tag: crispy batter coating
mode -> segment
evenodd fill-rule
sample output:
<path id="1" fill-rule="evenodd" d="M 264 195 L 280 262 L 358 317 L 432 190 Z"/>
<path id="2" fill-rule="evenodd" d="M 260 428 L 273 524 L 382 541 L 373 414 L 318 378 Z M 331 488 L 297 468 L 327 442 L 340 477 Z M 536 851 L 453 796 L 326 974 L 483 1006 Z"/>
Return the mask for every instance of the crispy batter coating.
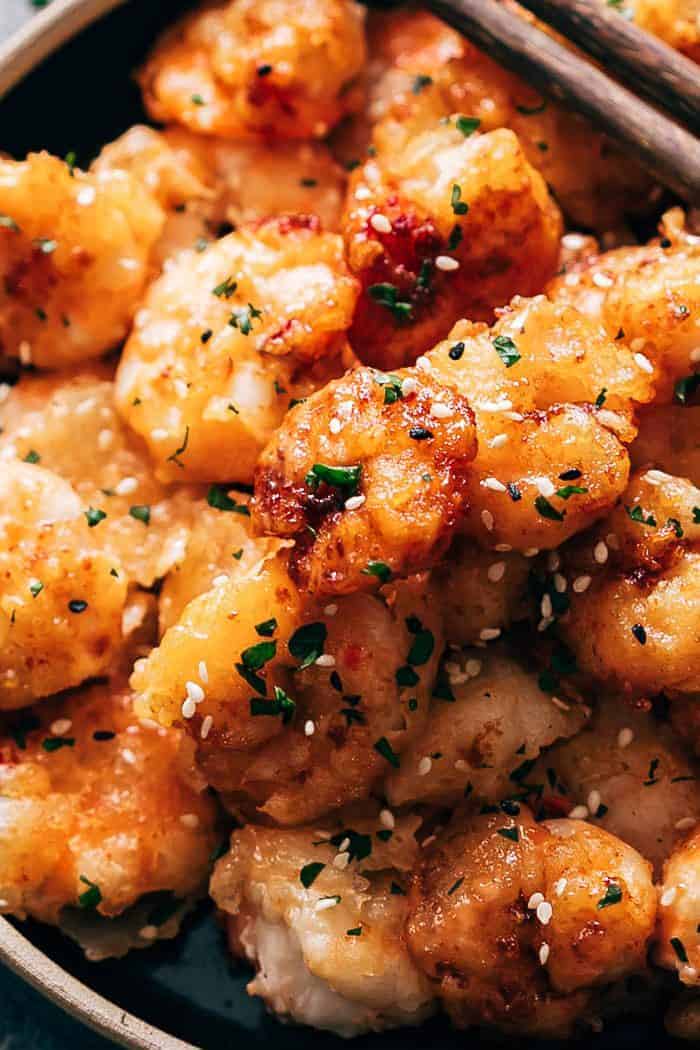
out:
<path id="1" fill-rule="evenodd" d="M 573 736 L 586 724 L 587 712 L 583 705 L 554 703 L 539 687 L 537 676 L 512 659 L 500 645 L 487 653 L 476 650 L 469 651 L 459 659 L 451 653 L 446 665 L 446 678 L 432 703 L 427 727 L 402 755 L 401 767 L 389 775 L 385 783 L 386 797 L 395 806 L 409 802 L 429 802 L 455 806 L 465 795 L 493 802 L 520 793 L 525 773 L 541 750 L 560 738 Z"/>
<path id="2" fill-rule="evenodd" d="M 347 1037 L 398 1026 L 418 1024 L 434 1010 L 434 995 L 429 982 L 410 959 L 403 934 L 408 901 L 400 888 L 418 850 L 414 834 L 418 820 L 410 816 L 395 818 L 388 843 L 381 840 L 387 829 L 374 812 L 371 816 L 354 816 L 323 828 L 269 829 L 249 824 L 232 835 L 230 852 L 218 862 L 211 884 L 212 897 L 227 916 L 228 939 L 233 953 L 253 961 L 258 974 L 248 987 L 249 994 L 262 996 L 268 1007 L 284 1017 Z M 332 863 L 337 856 L 351 859 L 345 867 Z M 345 839 L 350 849 L 339 850 Z"/>
<path id="3" fill-rule="evenodd" d="M 653 470 L 634 477 L 619 506 L 597 529 L 576 541 L 566 559 L 566 574 L 573 579 L 570 610 L 561 623 L 561 634 L 575 653 L 580 670 L 623 694 L 650 697 L 662 691 L 685 694 L 700 691 L 700 666 L 696 657 L 700 632 L 700 540 L 700 491 L 684 480 Z"/>
<path id="4" fill-rule="evenodd" d="M 151 275 L 151 253 L 166 221 L 163 211 L 150 194 L 125 172 L 105 173 L 97 176 L 70 169 L 63 161 L 46 153 L 37 153 L 20 162 L 0 158 L 0 354 L 45 368 L 61 368 L 99 356 L 119 344 L 127 334 L 140 298 Z"/>
<path id="5" fill-rule="evenodd" d="M 67 482 L 36 464 L 9 461 L 0 468 L 0 710 L 20 708 L 50 694 L 77 685 L 88 678 L 105 673 L 113 663 L 122 639 L 122 614 L 126 600 L 127 578 L 118 560 L 102 549 L 83 516 L 80 499 Z"/>
<path id="6" fill-rule="evenodd" d="M 700 984 L 700 934 L 698 930 L 700 911 L 700 827 L 687 834 L 686 839 L 671 855 L 664 866 L 663 879 L 661 883 L 655 951 L 656 962 L 665 967 L 676 970 L 680 979 L 684 984 L 696 987 Z"/>
<path id="7" fill-rule="evenodd" d="M 164 123 L 174 121 L 200 133 L 231 138 L 269 138 L 296 139 L 324 137 L 343 116 L 356 110 L 363 97 L 355 84 L 366 57 L 363 9 L 351 0 L 262 0 L 231 0 L 227 3 L 207 4 L 180 21 L 163 36 L 138 75 L 146 109 L 154 120 Z"/>
<path id="8" fill-rule="evenodd" d="M 556 268 L 562 219 L 542 177 L 529 164 L 514 133 L 504 128 L 483 135 L 460 129 L 459 114 L 444 122 L 409 139 L 405 147 L 369 160 L 351 179 L 342 227 L 350 269 L 362 282 L 363 292 L 358 303 L 351 333 L 352 347 L 363 362 L 389 370 L 409 364 L 438 341 L 459 317 L 491 321 L 494 308 L 508 302 L 515 294 L 530 295 L 540 292 Z"/>
<path id="9" fill-rule="evenodd" d="M 281 218 L 228 235 L 202 252 L 182 252 L 149 290 L 123 354 L 116 377 L 116 402 L 125 419 L 147 442 L 159 480 L 250 481 L 259 452 L 283 418 L 291 400 L 303 398 L 322 383 L 342 372 L 345 340 L 357 293 L 356 283 L 346 270 L 339 236 L 321 233 L 313 216 Z"/>
<path id="10" fill-rule="evenodd" d="M 184 724 L 197 741 L 199 767 L 209 783 L 230 796 L 230 802 L 254 804 L 278 823 L 294 825 L 369 794 L 428 718 L 428 700 L 442 646 L 435 596 L 418 578 L 387 589 L 383 595 L 355 594 L 323 607 L 306 602 L 288 574 L 283 554 L 262 563 L 247 574 L 216 582 L 212 590 L 193 599 L 148 659 L 137 664 L 132 680 L 142 712 L 165 723 Z"/>
<path id="11" fill-rule="evenodd" d="M 193 774 L 191 759 L 180 733 L 139 722 L 133 714 L 130 693 L 119 685 L 98 685 L 53 700 L 3 722 L 0 750 L 0 892 L 3 912 L 58 924 L 64 909 L 77 908 L 107 917 L 119 916 L 137 902 L 142 895 L 166 890 L 181 899 L 201 893 L 208 872 L 209 858 L 216 841 L 216 805 Z M 142 945 L 159 935 L 157 928 L 143 930 Z M 159 934 L 173 937 L 177 927 L 169 923 Z"/>
<path id="12" fill-rule="evenodd" d="M 536 824 L 524 806 L 516 817 L 500 813 L 469 817 L 459 813 L 427 852 L 416 872 L 409 897 L 408 944 L 415 961 L 433 979 L 446 1009 L 459 1028 L 475 1023 L 494 1025 L 502 1031 L 558 1036 L 570 1034 L 576 1018 L 583 1017 L 592 997 L 592 990 L 643 967 L 656 912 L 656 897 L 647 863 L 634 850 L 606 832 L 577 821 L 560 820 Z"/>
<path id="13" fill-rule="evenodd" d="M 476 451 L 471 411 L 465 399 L 416 368 L 388 374 L 360 367 L 316 393 L 289 413 L 261 456 L 255 477 L 254 521 L 259 529 L 298 541 L 292 556 L 293 573 L 313 593 L 342 594 L 377 587 L 394 573 L 406 575 L 429 566 L 445 550 L 463 512 L 468 469 Z"/>
<path id="14" fill-rule="evenodd" d="M 624 9 L 624 16 L 630 18 L 641 28 L 659 37 L 672 47 L 683 52 L 696 61 L 700 60 L 700 27 L 697 20 L 700 10 L 697 0 L 625 0 Z"/>
<path id="15" fill-rule="evenodd" d="M 648 467 L 659 468 L 664 472 L 688 479 L 696 486 L 700 486 L 700 406 L 661 405 L 648 408 L 639 414 L 639 434 L 629 449 L 632 465 L 635 470 Z"/>

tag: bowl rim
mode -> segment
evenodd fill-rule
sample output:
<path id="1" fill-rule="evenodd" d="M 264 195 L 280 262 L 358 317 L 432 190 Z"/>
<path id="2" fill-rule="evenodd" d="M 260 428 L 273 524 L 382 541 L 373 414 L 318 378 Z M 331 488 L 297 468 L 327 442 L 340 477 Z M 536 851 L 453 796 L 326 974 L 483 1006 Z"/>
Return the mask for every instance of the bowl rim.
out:
<path id="1" fill-rule="evenodd" d="M 186 1043 L 129 1013 L 75 978 L 38 948 L 8 921 L 0 916 L 0 961 L 31 986 L 67 1013 L 107 1039 L 133 1050 L 198 1050 L 192 1044 Z M 97 19 L 123 4 L 127 0 L 54 0 L 51 6 L 34 15 L 31 21 L 0 44 L 0 99 L 47 57 Z"/>

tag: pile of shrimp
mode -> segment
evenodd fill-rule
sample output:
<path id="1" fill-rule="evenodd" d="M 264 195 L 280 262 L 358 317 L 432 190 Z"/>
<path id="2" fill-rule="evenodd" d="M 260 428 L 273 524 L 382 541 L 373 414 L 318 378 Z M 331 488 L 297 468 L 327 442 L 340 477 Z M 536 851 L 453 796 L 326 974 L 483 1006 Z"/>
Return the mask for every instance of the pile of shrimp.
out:
<path id="1" fill-rule="evenodd" d="M 673 1035 L 700 1039 L 700 238 L 679 206 L 654 212 L 661 190 L 580 117 L 572 117 L 427 12 L 412 7 L 372 13 L 351 0 L 216 0 L 194 9 L 165 33 L 137 75 L 150 125 L 130 127 L 84 169 L 46 153 L 0 159 L 0 912 L 58 925 L 95 960 L 176 936 L 189 910 L 211 896 L 231 953 L 256 971 L 248 990 L 280 1018 L 349 1037 L 446 1016 L 455 1027 L 557 1039 L 598 1031 L 621 1015 L 665 1016 Z M 626 0 L 617 9 L 692 58 L 700 56 L 693 5 Z"/>

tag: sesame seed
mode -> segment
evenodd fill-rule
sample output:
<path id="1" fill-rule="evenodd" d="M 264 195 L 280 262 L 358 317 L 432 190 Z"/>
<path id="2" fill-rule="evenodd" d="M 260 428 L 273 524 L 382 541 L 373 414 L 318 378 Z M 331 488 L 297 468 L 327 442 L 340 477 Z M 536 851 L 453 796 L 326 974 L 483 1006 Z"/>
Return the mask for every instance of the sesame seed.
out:
<path id="1" fill-rule="evenodd" d="M 555 494 L 556 489 L 552 482 L 547 477 L 535 477 L 533 480 L 540 494 L 545 497 L 549 497 Z"/>
<path id="2" fill-rule="evenodd" d="M 484 628 L 480 630 L 479 635 L 480 640 L 485 641 L 489 641 L 497 639 L 501 634 L 501 628 Z"/>
<path id="3" fill-rule="evenodd" d="M 615 550 L 620 550 L 620 543 L 618 537 L 613 533 L 608 533 L 606 536 L 606 542 L 609 548 Z"/>
<path id="4" fill-rule="evenodd" d="M 544 900 L 544 894 L 540 892 L 534 892 L 530 897 L 527 904 L 527 908 L 530 910 L 535 910 Z"/>
<path id="5" fill-rule="evenodd" d="M 480 483 L 483 487 L 493 491 L 502 492 L 507 492 L 507 487 L 495 477 L 488 477 Z"/>
<path id="6" fill-rule="evenodd" d="M 173 385 L 177 396 L 181 399 L 187 397 L 188 393 L 188 385 L 183 379 L 179 378 L 175 378 L 173 381 Z"/>
<path id="7" fill-rule="evenodd" d="M 430 757 L 426 756 L 420 759 L 417 770 L 419 776 L 423 776 L 427 775 L 430 771 L 432 767 L 432 761 Z"/>
<path id="8" fill-rule="evenodd" d="M 335 657 L 331 654 L 321 654 L 316 660 L 317 666 L 324 667 L 334 667 L 336 663 Z"/>
<path id="9" fill-rule="evenodd" d="M 601 272 L 597 272 L 593 274 L 592 279 L 593 284 L 600 288 L 605 289 L 612 287 L 614 283 L 613 279 Z"/>
<path id="10" fill-rule="evenodd" d="M 169 432 L 164 428 L 156 428 L 151 431 L 151 438 L 156 441 L 160 441 L 168 439 Z"/>
<path id="11" fill-rule="evenodd" d="M 660 906 L 666 907 L 672 904 L 676 896 L 677 890 L 676 886 L 673 886 L 666 889 L 662 894 L 660 898 Z"/>
<path id="12" fill-rule="evenodd" d="M 547 565 L 548 571 L 554 573 L 559 569 L 561 562 L 560 554 L 556 551 L 550 551 L 547 558 Z"/>
<path id="13" fill-rule="evenodd" d="M 183 826 L 193 829 L 199 826 L 199 818 L 197 814 L 191 813 L 181 814 L 180 821 Z"/>
<path id="14" fill-rule="evenodd" d="M 208 736 L 213 724 L 213 718 L 211 715 L 207 715 L 204 719 L 201 727 L 200 734 L 201 739 L 205 740 Z"/>
<path id="15" fill-rule="evenodd" d="M 407 377 L 403 379 L 401 386 L 402 394 L 405 397 L 415 393 L 417 389 L 417 381 L 412 377 Z"/>
<path id="16" fill-rule="evenodd" d="M 340 853 L 347 851 L 350 845 L 350 837 L 344 837 L 340 843 L 338 849 Z"/>
<path id="17" fill-rule="evenodd" d="M 557 897 L 562 895 L 567 885 L 568 880 L 562 876 L 554 885 L 554 892 Z"/>
<path id="18" fill-rule="evenodd" d="M 395 825 L 395 819 L 393 814 L 387 809 L 382 809 L 379 814 L 379 820 L 383 827 L 389 829 L 394 829 Z"/>
<path id="19" fill-rule="evenodd" d="M 134 765 L 137 760 L 136 756 L 133 751 L 125 747 L 121 752 L 121 757 L 126 763 L 130 765 Z"/>
<path id="20" fill-rule="evenodd" d="M 207 664 L 204 660 L 200 660 L 198 666 L 198 673 L 201 681 L 207 684 L 209 680 Z"/>
<path id="21" fill-rule="evenodd" d="M 318 912 L 323 911 L 336 906 L 339 902 L 338 897 L 327 897 L 329 898 L 320 899 L 316 902 L 315 909 Z"/>
<path id="22" fill-rule="evenodd" d="M 552 696 L 551 699 L 552 704 L 561 710 L 567 712 L 571 710 L 570 705 L 566 703 L 556 696 Z"/>
<path id="23" fill-rule="evenodd" d="M 505 543 L 499 543 L 494 546 L 494 550 L 498 552 L 508 552 L 512 551 L 512 545 Z"/>
<path id="24" fill-rule="evenodd" d="M 506 563 L 503 561 L 499 561 L 491 564 L 487 571 L 487 576 L 490 581 L 495 583 L 503 579 L 506 569 Z"/>
<path id="25" fill-rule="evenodd" d="M 651 361 L 643 354 L 638 352 L 634 354 L 634 361 L 640 369 L 646 373 L 651 374 L 654 372 L 654 367 Z"/>
<path id="26" fill-rule="evenodd" d="M 438 419 L 443 419 L 450 418 L 453 414 L 453 410 L 443 402 L 437 401 L 432 403 L 430 410 L 431 417 Z"/>
<path id="27" fill-rule="evenodd" d="M 553 609 L 550 594 L 546 594 L 542 597 L 540 605 L 541 615 L 545 618 L 551 618 Z"/>
<path id="28" fill-rule="evenodd" d="M 227 574 L 219 574 L 213 578 L 212 583 L 213 586 L 219 586 L 223 585 L 227 583 L 229 578 Z"/>
<path id="29" fill-rule="evenodd" d="M 567 580 L 560 572 L 555 573 L 553 578 L 555 589 L 557 593 L 562 594 L 566 591 L 568 584 Z"/>
<path id="30" fill-rule="evenodd" d="M 158 936 L 158 928 L 154 925 L 147 925 L 139 930 L 139 937 L 145 940 L 155 940 Z"/>
<path id="31" fill-rule="evenodd" d="M 496 435 L 487 443 L 489 447 L 496 449 L 504 446 L 508 442 L 509 438 L 506 433 L 501 433 Z"/>
<path id="32" fill-rule="evenodd" d="M 20 342 L 18 350 L 20 361 L 22 365 L 27 366 L 32 363 L 32 351 L 30 343 L 28 341 L 24 340 Z"/>
<path id="33" fill-rule="evenodd" d="M 468 770 L 469 767 L 467 761 L 460 759 L 454 762 L 454 768 L 460 772 Z"/>
<path id="34" fill-rule="evenodd" d="M 488 401 L 476 403 L 475 407 L 482 411 L 491 413 L 506 412 L 512 409 L 513 405 L 509 399 L 504 399 L 500 401 Z"/>
<path id="35" fill-rule="evenodd" d="M 687 817 L 679 820 L 674 826 L 676 830 L 686 830 L 690 828 L 695 826 L 697 822 L 696 818 L 692 817 Z"/>
<path id="36" fill-rule="evenodd" d="M 573 807 L 568 814 L 568 819 L 579 820 L 584 820 L 588 818 L 589 811 L 586 805 L 578 805 Z"/>
<path id="37" fill-rule="evenodd" d="M 50 729 L 51 733 L 56 736 L 62 736 L 70 730 L 73 722 L 67 718 L 61 718 L 56 720 L 51 724 Z"/>
<path id="38" fill-rule="evenodd" d="M 535 547 L 530 547 L 523 550 L 523 555 L 527 558 L 531 558 L 536 557 L 539 553 L 539 548 Z"/>
<path id="39" fill-rule="evenodd" d="M 690 361 L 695 364 L 696 363 L 700 363 L 700 348 L 695 348 L 690 352 L 689 357 Z"/>
<path id="40" fill-rule="evenodd" d="M 329 423 L 329 430 L 331 434 L 335 435 L 339 434 L 341 430 L 343 425 L 341 421 L 337 417 L 332 417 Z"/>
<path id="41" fill-rule="evenodd" d="M 536 913 L 537 918 L 542 925 L 548 925 L 552 917 L 553 911 L 552 905 L 548 901 L 544 900 L 537 906 Z"/>
<path id="42" fill-rule="evenodd" d="M 204 699 L 205 695 L 204 691 L 200 685 L 192 681 L 187 681 L 185 684 L 187 698 L 191 700 L 196 704 L 202 702 Z"/>
<path id="43" fill-rule="evenodd" d="M 523 414 L 515 411 L 506 411 L 505 414 L 506 418 L 514 422 L 522 422 L 525 418 Z"/>
<path id="44" fill-rule="evenodd" d="M 351 497 L 345 501 L 345 510 L 352 511 L 359 509 L 365 502 L 366 498 L 364 494 L 360 494 Z"/>
<path id="45" fill-rule="evenodd" d="M 392 225 L 389 219 L 381 213 L 375 213 L 370 219 L 370 224 L 373 229 L 379 233 L 388 234 L 392 232 Z"/>
<path id="46" fill-rule="evenodd" d="M 585 245 L 585 237 L 579 233 L 567 233 L 562 238 L 561 242 L 563 247 L 571 251 L 580 251 Z"/>
<path id="47" fill-rule="evenodd" d="M 643 476 L 646 481 L 652 484 L 662 484 L 667 482 L 671 476 L 665 472 L 657 469 L 649 469 Z"/>
<path id="48" fill-rule="evenodd" d="M 328 617 L 332 617 L 336 615 L 338 610 L 338 605 L 334 603 L 331 603 L 324 608 L 324 615 Z"/>
<path id="49" fill-rule="evenodd" d="M 10 395 L 11 389 L 10 385 L 6 383 L 0 383 L 0 404 L 4 403 Z"/>
<path id="50" fill-rule="evenodd" d="M 580 275 L 576 273 L 568 273 L 564 278 L 564 282 L 566 286 L 570 287 L 577 286 L 580 281 Z"/>
<path id="51" fill-rule="evenodd" d="M 315 731 L 315 723 L 311 720 L 306 720 L 304 727 L 304 732 L 307 737 L 309 737 L 313 735 Z"/>
<path id="52" fill-rule="evenodd" d="M 347 852 L 339 852 L 333 859 L 333 866 L 339 870 L 345 870 L 349 864 L 350 858 L 350 854 Z"/>
<path id="53" fill-rule="evenodd" d="M 629 746 L 634 739 L 634 732 L 630 727 L 625 727 L 618 732 L 617 743 L 619 748 L 623 749 Z"/>
<path id="54" fill-rule="evenodd" d="M 98 448 L 102 451 L 107 450 L 113 442 L 114 435 L 112 430 L 106 428 L 99 431 L 97 441 Z"/>
<path id="55" fill-rule="evenodd" d="M 369 199 L 372 195 L 372 193 L 368 186 L 360 185 L 355 191 L 355 195 L 356 199 L 361 200 L 365 200 Z"/>
<path id="56" fill-rule="evenodd" d="M 554 622 L 554 617 L 545 617 L 541 619 L 537 626 L 537 630 L 541 633 L 547 630 L 550 625 Z"/>
<path id="57" fill-rule="evenodd" d="M 469 677 L 476 677 L 480 674 L 482 667 L 482 661 L 475 659 L 468 659 L 465 665 L 465 670 Z"/>
<path id="58" fill-rule="evenodd" d="M 637 337 L 630 341 L 630 347 L 633 352 L 640 351 L 643 349 L 646 343 L 646 339 L 643 337 Z"/>
<path id="59" fill-rule="evenodd" d="M 432 834 L 425 839 L 421 844 L 421 848 L 424 849 L 431 845 L 437 838 L 436 834 Z"/>
<path id="60" fill-rule="evenodd" d="M 96 194 L 96 190 L 93 186 L 88 185 L 81 187 L 76 196 L 77 203 L 82 206 L 88 206 L 94 202 Z"/>
<path id="61" fill-rule="evenodd" d="M 589 792 L 587 799 L 587 806 L 590 813 L 595 814 L 599 809 L 601 802 L 601 796 L 599 791 L 594 789 Z"/>
<path id="62" fill-rule="evenodd" d="M 442 271 L 454 271 L 458 269 L 460 265 L 458 260 L 448 256 L 440 255 L 435 258 L 435 264 L 436 268 Z"/>
<path id="63" fill-rule="evenodd" d="M 540 947 L 538 955 L 539 961 L 542 966 L 545 966 L 548 960 L 550 953 L 550 949 L 549 945 L 545 942 L 543 942 Z"/>
<path id="64" fill-rule="evenodd" d="M 117 483 L 114 489 L 116 495 L 126 495 L 135 491 L 138 487 L 138 480 L 134 477 L 125 477 Z"/>
<path id="65" fill-rule="evenodd" d="M 415 367 L 422 371 L 431 371 L 432 367 L 430 361 L 425 355 L 422 355 L 417 358 L 415 363 Z"/>
<path id="66" fill-rule="evenodd" d="M 601 540 L 595 546 L 593 552 L 594 560 L 601 565 L 606 563 L 609 555 L 608 548 L 605 542 Z"/>
<path id="67" fill-rule="evenodd" d="M 580 594 L 585 592 L 591 584 L 591 577 L 588 575 L 581 575 L 574 579 L 572 587 L 575 593 Z"/>
<path id="68" fill-rule="evenodd" d="M 489 532 L 493 531 L 494 525 L 494 519 L 492 514 L 488 509 L 483 509 L 480 516 L 482 522 L 484 526 Z"/>

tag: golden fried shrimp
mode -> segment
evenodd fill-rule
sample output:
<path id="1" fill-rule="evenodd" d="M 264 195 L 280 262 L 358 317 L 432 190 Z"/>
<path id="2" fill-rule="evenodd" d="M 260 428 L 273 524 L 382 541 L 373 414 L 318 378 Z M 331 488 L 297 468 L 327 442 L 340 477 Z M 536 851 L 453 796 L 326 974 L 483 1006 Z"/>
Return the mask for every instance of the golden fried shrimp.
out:
<path id="1" fill-rule="evenodd" d="M 455 1025 L 485 1024 L 504 1031 L 562 1037 L 570 1034 L 576 1020 L 584 1018 L 597 988 L 643 967 L 656 913 L 656 897 L 647 861 L 614 836 L 578 821 L 559 820 L 536 824 L 524 806 L 517 815 L 493 814 L 467 817 L 458 812 L 449 826 L 426 852 L 415 874 L 409 897 L 408 946 L 415 962 L 432 980 Z"/>
<path id="2" fill-rule="evenodd" d="M 556 268 L 562 219 L 542 177 L 529 164 L 514 133 L 506 129 L 475 135 L 473 125 L 458 115 L 410 139 L 403 150 L 372 158 L 352 176 L 342 225 L 350 269 L 361 280 L 363 292 L 359 300 L 351 332 L 352 347 L 364 363 L 387 369 L 408 365 L 437 342 L 458 318 L 492 321 L 494 308 L 508 302 L 515 294 L 532 295 L 540 292 Z"/>
<path id="3" fill-rule="evenodd" d="M 261 456 L 255 475 L 254 522 L 261 531 L 297 540 L 292 557 L 293 573 L 313 593 L 341 593 L 377 587 L 394 573 L 406 575 L 427 567 L 445 551 L 463 513 L 468 467 L 476 452 L 472 414 L 466 399 L 416 368 L 390 374 L 360 367 L 328 385 L 291 410 Z"/>
<path id="4" fill-rule="evenodd" d="M 667 473 L 689 479 L 696 487 L 700 487 L 700 406 L 661 405 L 648 408 L 639 414 L 638 420 L 639 430 L 637 437 L 630 447 L 630 455 L 633 469 L 658 468 Z"/>
<path id="5" fill-rule="evenodd" d="M 142 712 L 166 724 L 183 724 L 197 741 L 198 765 L 209 783 L 236 800 L 253 803 L 279 823 L 292 824 L 311 819 L 348 802 L 366 797 L 428 718 L 428 700 L 442 646 L 434 597 L 422 581 L 415 580 L 390 588 L 382 597 L 358 593 L 321 608 L 303 601 L 281 555 L 258 564 L 249 574 L 216 581 L 212 590 L 192 600 L 147 659 L 137 664 L 132 680 Z"/>
<path id="6" fill-rule="evenodd" d="M 414 833 L 419 820 L 410 816 L 396 817 L 384 810 L 380 815 L 352 817 L 352 827 L 341 821 L 323 828 L 271 829 L 250 824 L 233 833 L 230 852 L 218 861 L 211 883 L 211 895 L 226 917 L 230 950 L 255 964 L 257 975 L 248 986 L 249 994 L 261 996 L 270 1010 L 282 1017 L 346 1036 L 419 1023 L 433 1012 L 435 999 L 430 983 L 412 961 L 406 947 L 403 930 L 408 904 L 402 885 L 418 851 Z"/>
<path id="7" fill-rule="evenodd" d="M 632 20 L 642 29 L 657 36 L 672 47 L 683 52 L 696 61 L 700 61 L 700 27 L 699 23 L 700 7 L 697 0 L 626 0 L 624 7 L 624 15 Z"/>
<path id="8" fill-rule="evenodd" d="M 695 828 L 669 857 L 664 867 L 660 892 L 655 953 L 655 959 L 661 966 L 677 971 L 679 979 L 685 984 L 696 987 L 700 986 L 700 872 L 700 828 Z"/>
<path id="9" fill-rule="evenodd" d="M 485 652 L 473 650 L 458 657 L 451 653 L 445 665 L 445 678 L 436 689 L 427 726 L 402 755 L 400 768 L 390 773 L 384 787 L 387 799 L 395 806 L 409 802 L 429 802 L 454 805 L 466 795 L 493 802 L 519 794 L 528 771 L 541 750 L 560 738 L 572 737 L 585 725 L 588 710 L 581 705 L 555 702 L 541 690 L 536 675 L 529 673 L 499 646 Z"/>
<path id="10" fill-rule="evenodd" d="M 630 347 L 642 367 L 655 369 L 656 402 L 685 404 L 697 390 L 700 340 L 700 238 L 684 231 L 684 213 L 676 208 L 665 215 L 661 224 L 662 238 L 644 246 L 624 247 L 590 257 L 549 284 L 548 295 L 557 301 L 568 303 L 603 325 L 610 336 Z"/>
<path id="11" fill-rule="evenodd" d="M 634 407 L 651 399 L 653 389 L 650 376 L 639 366 L 630 350 L 607 339 L 601 328 L 571 308 L 557 305 L 540 296 L 530 300 L 515 299 L 492 328 L 462 321 L 426 357 L 429 377 L 452 386 L 468 400 L 475 415 L 479 449 L 469 476 L 465 530 L 485 546 L 529 552 L 553 548 L 592 523 L 614 505 L 626 486 L 630 464 L 625 447 L 637 433 L 633 424 Z"/>
<path id="12" fill-rule="evenodd" d="M 288 142 L 269 145 L 204 137 L 174 126 L 161 131 L 137 124 L 104 148 L 90 170 L 97 172 L 127 171 L 155 196 L 167 213 L 164 230 L 155 248 L 155 256 L 160 263 L 184 248 L 203 248 L 222 227 L 265 219 L 278 214 L 313 214 L 319 217 L 325 230 L 339 230 L 346 175 L 323 144 L 312 142 Z"/>
<path id="13" fill-rule="evenodd" d="M 129 692 L 115 685 L 97 685 L 56 699 L 3 721 L 0 753 L 0 911 L 62 925 L 83 941 L 92 958 L 124 953 L 132 946 L 146 947 L 154 938 L 175 935 L 180 922 L 171 918 L 185 899 L 200 896 L 206 882 L 210 855 L 216 843 L 216 806 L 193 773 L 191 757 L 180 733 L 140 722 L 134 717 Z M 169 906 L 159 918 L 147 918 L 155 905 L 153 900 L 132 940 L 107 932 L 107 945 L 100 945 L 98 924 L 87 922 L 87 930 L 82 929 L 75 908 L 84 919 L 122 916 L 145 895 L 167 890 Z"/>
<path id="14" fill-rule="evenodd" d="M 608 231 L 620 225 L 632 207 L 641 210 L 650 205 L 650 179 L 585 120 L 545 99 L 523 80 L 505 70 L 466 39 L 425 10 L 403 10 L 374 15 L 370 21 L 369 36 L 374 73 L 371 77 L 369 117 L 373 125 L 373 143 L 380 157 L 402 150 L 407 138 L 438 124 L 439 120 L 457 114 L 478 120 L 483 133 L 506 127 L 516 133 L 529 163 L 539 171 L 567 215 L 576 225 Z M 521 7 L 518 13 L 531 18 Z"/>
<path id="15" fill-rule="evenodd" d="M 232 138 L 272 138 L 289 139 L 322 138 L 341 118 L 357 109 L 363 99 L 356 82 L 365 62 L 364 10 L 351 0 L 327 0 L 322 4 L 309 0 L 231 0 L 205 6 L 184 18 L 163 36 L 138 75 L 146 109 L 151 117 L 161 123 L 176 122 L 201 133 Z"/>
<path id="16" fill-rule="evenodd" d="M 444 560 L 434 568 L 432 578 L 440 597 L 446 639 L 448 643 L 458 646 L 472 645 L 482 641 L 482 632 L 489 636 L 527 617 L 526 593 L 530 562 L 517 552 L 503 552 L 496 554 L 484 552 L 468 537 L 456 537 Z"/>
<path id="17" fill-rule="evenodd" d="M 101 549 L 82 512 L 81 501 L 69 484 L 54 474 L 34 464 L 9 461 L 0 468 L 0 710 L 23 707 L 40 698 L 81 683 L 85 679 L 105 673 L 113 662 L 122 638 L 122 614 L 126 599 L 127 579 L 118 560 Z"/>
<path id="18" fill-rule="evenodd" d="M 110 369 L 94 365 L 88 370 L 49 376 L 25 376 L 12 389 L 6 388 L 0 402 L 0 462 L 19 459 L 39 463 L 68 481 L 79 498 L 92 538 L 104 551 L 119 560 L 130 581 L 146 586 L 163 577 L 182 555 L 193 519 L 197 521 L 202 506 L 192 500 L 197 493 L 187 489 L 168 489 L 155 480 L 149 454 L 142 440 L 126 427 L 116 411 Z"/>
<path id="19" fill-rule="evenodd" d="M 687 481 L 653 469 L 634 477 L 618 508 L 593 531 L 578 539 L 568 552 L 562 572 L 572 581 L 570 611 L 560 622 L 562 636 L 575 653 L 579 670 L 625 695 L 652 696 L 660 692 L 687 694 L 700 692 L 700 668 L 697 657 L 700 622 L 700 491 Z"/>
<path id="20" fill-rule="evenodd" d="M 228 235 L 202 252 L 182 252 L 150 288 L 123 353 L 116 379 L 116 403 L 126 422 L 144 438 L 155 464 L 156 476 L 163 481 L 203 480 L 250 482 L 259 453 L 284 416 L 291 399 L 301 399 L 344 369 L 345 336 L 357 296 L 356 281 L 346 272 L 340 237 L 321 233 L 314 217 L 284 217 Z"/>
<path id="21" fill-rule="evenodd" d="M 114 347 L 125 337 L 151 272 L 151 252 L 161 233 L 166 216 L 151 195 L 124 172 L 87 175 L 46 153 L 30 154 L 25 162 L 0 159 L 0 354 L 45 368 L 60 368 L 99 356 Z"/>
<path id="22" fill-rule="evenodd" d="M 546 814 L 567 815 L 573 812 L 605 829 L 633 847 L 652 863 L 656 872 L 660 873 L 662 865 L 689 826 L 700 819 L 700 794 L 693 764 L 684 752 L 679 738 L 644 709 L 634 709 L 619 698 L 610 696 L 601 703 L 588 726 L 576 737 L 559 743 L 546 753 L 527 778 L 534 783 L 545 785 L 542 802 Z"/>

